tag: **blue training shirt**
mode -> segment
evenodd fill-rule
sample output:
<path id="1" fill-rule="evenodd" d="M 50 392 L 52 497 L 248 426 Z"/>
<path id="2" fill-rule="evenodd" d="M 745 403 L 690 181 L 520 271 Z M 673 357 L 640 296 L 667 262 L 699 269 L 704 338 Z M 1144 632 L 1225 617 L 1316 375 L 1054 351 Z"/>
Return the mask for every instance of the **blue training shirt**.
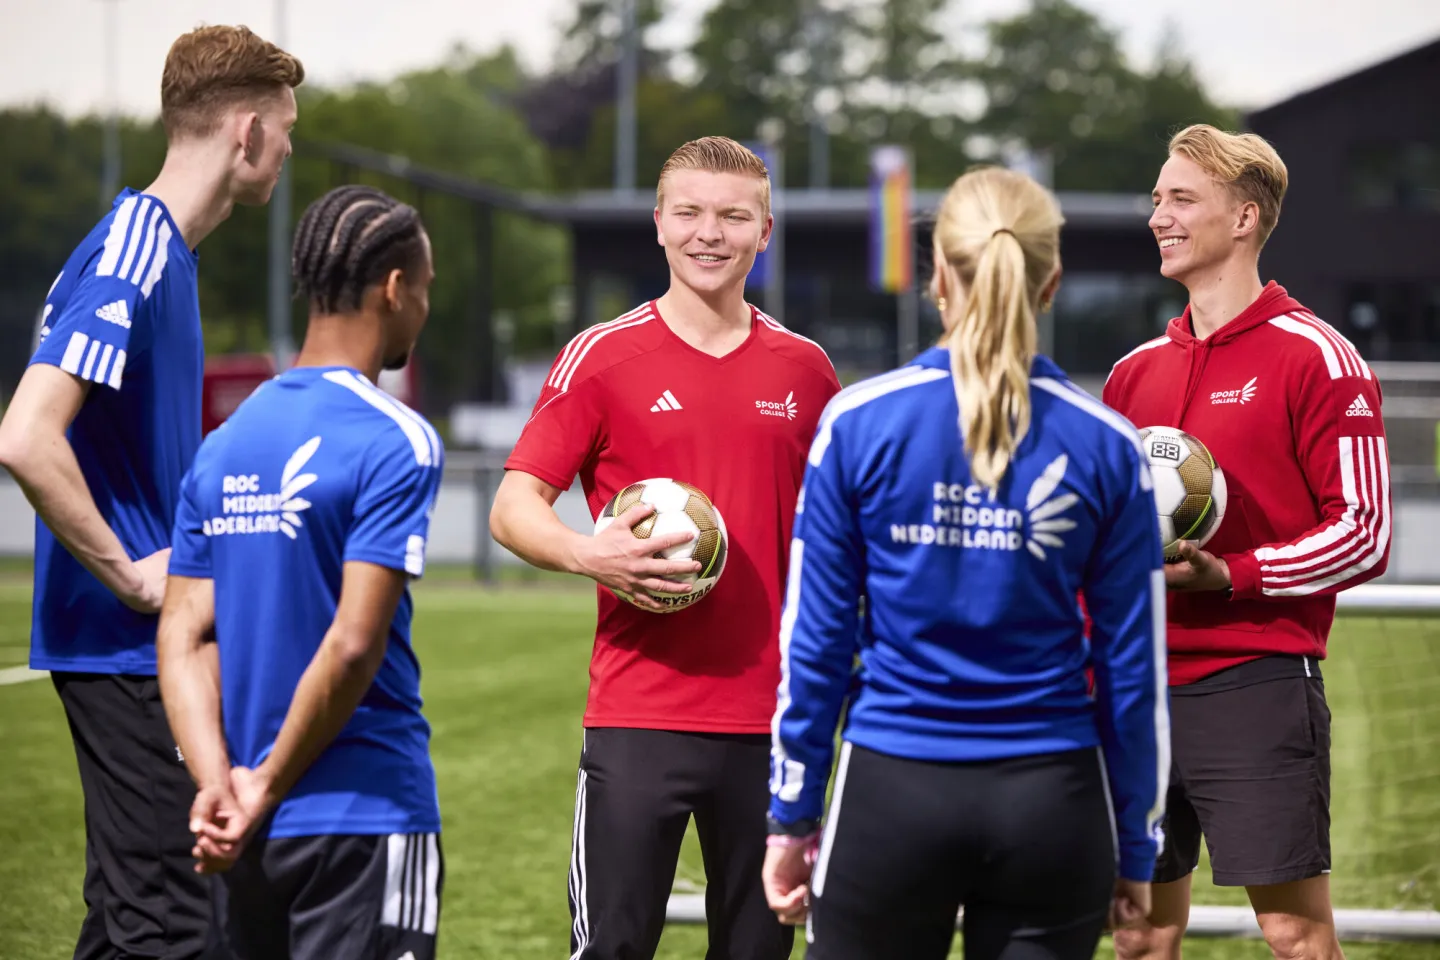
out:
<path id="1" fill-rule="evenodd" d="M 845 740 L 886 755 L 930 761 L 979 761 L 1102 746 L 1117 825 L 1119 869 L 1124 877 L 1149 881 L 1158 852 L 1156 825 L 1163 811 L 1169 773 L 1164 584 L 1151 478 L 1136 431 L 1125 419 L 1074 386 L 1050 360 L 1037 357 L 1031 372 L 1031 424 L 994 496 L 970 479 L 946 349 L 933 348 L 906 367 L 850 387 L 830 401 L 811 448 L 796 518 L 781 633 L 782 671 L 772 753 L 772 813 L 781 823 L 821 817 L 831 768 L 835 730 L 848 695 Z M 1083 593 L 1093 623 L 1088 643 L 1077 595 Z M 1095 698 L 1087 692 L 1086 667 L 1095 671 Z"/>
<path id="2" fill-rule="evenodd" d="M 197 288 L 197 259 L 161 201 L 127 188 L 118 195 L 112 208 L 70 256 L 47 296 L 38 345 L 30 363 L 54 365 L 91 383 L 68 435 L 82 474 L 100 512 L 133 560 L 169 546 L 181 480 L 200 444 L 204 355 Z M 133 612 L 75 560 L 37 516 L 30 666 L 35 669 L 154 675 L 156 616 Z"/>
<path id="3" fill-rule="evenodd" d="M 431 425 L 351 368 L 295 368 L 262 385 L 202 446 L 182 489 L 170 574 L 213 580 L 224 724 L 231 763 L 254 768 L 273 748 L 301 677 L 315 655 L 337 612 L 345 562 L 363 561 L 421 577 L 430 517 L 441 477 L 444 448 Z M 429 755 L 429 725 L 421 714 L 420 669 L 411 641 L 412 601 L 408 587 L 395 613 L 383 662 L 355 714 L 277 808 L 270 837 L 439 832 L 440 824 L 434 771 Z"/>

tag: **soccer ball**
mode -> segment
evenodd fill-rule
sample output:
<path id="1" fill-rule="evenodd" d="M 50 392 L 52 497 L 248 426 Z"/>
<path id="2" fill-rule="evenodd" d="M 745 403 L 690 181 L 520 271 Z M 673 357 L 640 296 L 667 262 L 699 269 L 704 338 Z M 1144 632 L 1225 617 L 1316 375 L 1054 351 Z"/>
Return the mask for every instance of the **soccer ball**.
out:
<path id="1" fill-rule="evenodd" d="M 1225 475 L 1203 443 L 1193 436 L 1177 428 L 1153 425 L 1138 431 L 1152 471 L 1162 547 L 1167 562 L 1179 559 L 1178 541 L 1189 540 L 1202 548 L 1220 527 L 1225 514 L 1227 495 Z"/>
<path id="2" fill-rule="evenodd" d="M 681 560 L 694 559 L 702 565 L 699 573 L 676 576 L 675 581 L 694 585 L 690 593 L 661 593 L 646 591 L 648 595 L 663 605 L 665 614 L 692 606 L 712 590 L 723 572 L 728 551 L 728 537 L 723 517 L 705 493 L 690 484 L 666 478 L 653 478 L 631 484 L 618 492 L 602 509 L 595 523 L 595 533 L 601 533 L 628 509 L 641 502 L 654 506 L 655 510 L 630 529 L 640 539 L 683 531 L 692 533 L 696 539 L 656 553 L 656 557 Z M 633 603 L 630 597 L 616 593 L 622 600 Z"/>

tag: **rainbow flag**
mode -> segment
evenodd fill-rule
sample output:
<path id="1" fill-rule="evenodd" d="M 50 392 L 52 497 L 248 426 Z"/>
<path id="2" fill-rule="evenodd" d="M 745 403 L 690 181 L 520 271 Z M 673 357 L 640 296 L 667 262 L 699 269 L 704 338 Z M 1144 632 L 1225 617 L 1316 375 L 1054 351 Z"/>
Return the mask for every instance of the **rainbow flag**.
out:
<path id="1" fill-rule="evenodd" d="M 871 152 L 869 274 L 871 287 L 882 292 L 896 293 L 910 288 L 914 277 L 913 236 L 911 218 L 912 196 L 911 164 L 908 151 L 901 146 L 888 145 L 875 147 Z"/>

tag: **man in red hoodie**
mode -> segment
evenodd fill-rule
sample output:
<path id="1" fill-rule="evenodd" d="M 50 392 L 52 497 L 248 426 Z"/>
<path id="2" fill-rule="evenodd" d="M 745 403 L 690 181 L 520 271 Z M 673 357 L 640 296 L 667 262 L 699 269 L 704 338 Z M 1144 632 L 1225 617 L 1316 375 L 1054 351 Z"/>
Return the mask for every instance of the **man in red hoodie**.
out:
<path id="1" fill-rule="evenodd" d="M 1187 542 L 1166 570 L 1173 761 L 1162 852 L 1155 871 L 1150 926 L 1116 933 L 1117 954 L 1123 958 L 1179 958 L 1202 834 L 1208 845 L 1216 885 L 1245 886 L 1266 940 L 1278 958 L 1340 959 L 1329 893 L 1329 715 L 1320 671 L 1338 592 L 1381 574 L 1387 565 L 1391 530 L 1389 471 L 1379 383 L 1352 344 L 1273 283 L 1259 280 L 1258 253 L 1277 220 L 1288 180 L 1281 158 L 1264 139 L 1196 125 L 1175 134 L 1153 193 L 1152 230 L 1159 244 L 1163 274 L 1188 288 L 1190 304 L 1161 337 L 1141 345 L 1114 365 L 1102 399 L 1138 426 L 1181 427 L 1204 442 L 1226 474 L 1229 495 L 1226 518 L 1204 551 Z"/>

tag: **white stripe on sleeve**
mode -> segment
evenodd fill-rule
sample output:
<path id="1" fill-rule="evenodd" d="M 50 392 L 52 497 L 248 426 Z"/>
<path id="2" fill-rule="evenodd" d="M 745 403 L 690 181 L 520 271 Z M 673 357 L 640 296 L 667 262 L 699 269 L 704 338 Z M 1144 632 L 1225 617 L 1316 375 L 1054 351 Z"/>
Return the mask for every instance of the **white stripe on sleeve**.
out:
<path id="1" fill-rule="evenodd" d="M 1347 502 L 1346 515 L 1331 528 L 1349 522 L 1344 539 L 1332 538 L 1335 547 L 1318 556 L 1301 556 L 1296 562 L 1280 567 L 1287 571 L 1309 568 L 1303 572 L 1279 577 L 1262 556 L 1262 590 L 1268 596 L 1282 597 L 1310 595 L 1361 575 L 1375 566 L 1386 553 L 1391 531 L 1390 489 L 1387 450 L 1384 437 L 1340 438 L 1342 474 Z M 1269 556 L 1279 550 L 1263 550 Z M 1360 475 L 1358 483 L 1355 475 L 1358 464 Z M 1313 537 L 1301 542 L 1305 544 L 1318 539 Z M 1314 566 L 1328 560 L 1328 564 Z"/>
<path id="2" fill-rule="evenodd" d="M 114 274 L 124 249 L 125 241 L 137 201 L 133 196 L 122 202 L 112 221 L 104 246 L 103 253 L 96 270 L 96 276 L 110 276 Z"/>
<path id="3" fill-rule="evenodd" d="M 141 288 L 143 297 L 148 298 L 155 284 L 160 280 L 168 260 L 168 246 L 172 236 L 172 232 L 168 222 L 161 221 L 158 228 L 156 252 Z"/>
<path id="4" fill-rule="evenodd" d="M 361 383 L 350 371 L 330 371 L 323 375 L 324 379 L 346 388 L 386 415 L 399 426 L 411 444 L 418 464 L 425 466 L 434 466 L 430 437 L 414 420 L 404 414 L 389 397 L 377 388 Z"/>
<path id="5" fill-rule="evenodd" d="M 108 385 L 116 390 L 120 389 L 126 360 L 126 351 L 122 349 L 117 351 L 114 361 L 109 372 Z"/>
<path id="6" fill-rule="evenodd" d="M 136 262 L 133 272 L 128 275 L 132 282 L 139 285 L 145 273 L 145 269 L 156 244 L 157 226 L 161 213 L 161 207 L 156 204 L 147 227 L 144 245 Z M 122 277 L 126 275 L 122 269 Z"/>
<path id="7" fill-rule="evenodd" d="M 79 375 L 81 365 L 89 339 L 87 335 L 78 331 L 73 333 L 61 360 L 60 367 L 64 371 L 72 374 Z"/>
<path id="8" fill-rule="evenodd" d="M 90 344 L 80 376 L 85 379 L 92 379 L 92 375 L 95 363 L 101 344 L 99 340 L 92 340 Z"/>
<path id="9" fill-rule="evenodd" d="M 122 279 L 128 278 L 132 265 L 146 235 L 154 226 L 154 217 L 147 221 L 153 201 L 148 197 L 143 197 L 136 213 L 134 229 L 131 231 L 124 258 L 118 270 L 118 276 Z M 158 206 L 154 211 L 158 215 Z"/>
<path id="10" fill-rule="evenodd" d="M 98 365 L 93 378 L 97 383 L 105 383 L 108 369 L 114 350 L 113 345 L 106 343 L 100 357 Z"/>
<path id="11" fill-rule="evenodd" d="M 1310 340 L 1320 348 L 1330 379 L 1337 379 L 1346 375 L 1333 345 L 1323 334 L 1312 325 L 1288 315 L 1271 319 L 1269 323 L 1277 327 Z"/>
<path id="12" fill-rule="evenodd" d="M 772 757 L 777 765 L 773 775 L 772 791 L 783 803 L 799 800 L 806 768 L 802 762 L 790 759 L 784 748 L 780 732 L 783 715 L 790 705 L 790 651 L 794 630 L 798 619 L 805 544 L 798 537 L 791 540 L 786 596 L 780 624 L 779 643 L 781 677 L 777 698 L 777 706 L 772 722 Z"/>
<path id="13" fill-rule="evenodd" d="M 595 325 L 576 335 L 563 350 L 547 383 L 552 387 L 559 388 L 573 364 L 579 362 L 575 354 L 591 340 L 616 326 L 637 318 L 649 312 L 650 305 L 648 302 L 633 310 L 611 321 Z"/>

